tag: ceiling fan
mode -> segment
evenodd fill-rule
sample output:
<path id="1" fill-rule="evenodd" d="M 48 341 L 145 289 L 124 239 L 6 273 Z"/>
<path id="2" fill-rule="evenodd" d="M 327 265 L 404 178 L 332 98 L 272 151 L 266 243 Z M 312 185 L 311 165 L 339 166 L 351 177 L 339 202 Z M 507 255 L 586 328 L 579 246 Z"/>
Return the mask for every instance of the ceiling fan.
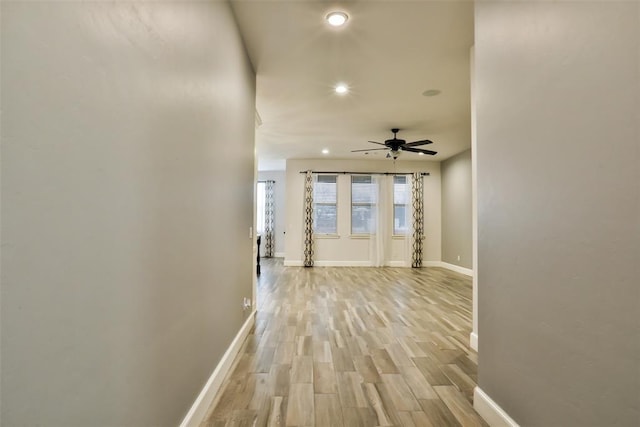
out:
<path id="1" fill-rule="evenodd" d="M 413 147 L 430 144 L 433 142 L 429 140 L 420 140 L 407 143 L 405 140 L 397 138 L 397 133 L 401 129 L 395 128 L 390 130 L 394 135 L 392 139 L 389 139 L 382 143 L 374 141 L 369 141 L 367 142 L 385 146 L 384 148 L 377 148 L 358 150 L 353 150 L 350 152 L 366 152 L 380 150 L 390 150 L 386 157 L 389 158 L 397 159 L 401 151 L 404 151 L 434 155 L 438 152 Z"/>

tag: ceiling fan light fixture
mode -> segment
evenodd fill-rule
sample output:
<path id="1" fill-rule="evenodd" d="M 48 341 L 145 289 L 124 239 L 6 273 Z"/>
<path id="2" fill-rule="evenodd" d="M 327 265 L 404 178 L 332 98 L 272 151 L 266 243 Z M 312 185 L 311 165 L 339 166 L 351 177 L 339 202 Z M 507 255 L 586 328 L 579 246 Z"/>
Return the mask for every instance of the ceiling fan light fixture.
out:
<path id="1" fill-rule="evenodd" d="M 330 25 L 335 27 L 339 27 L 344 25 L 347 21 L 349 17 L 346 13 L 337 11 L 333 11 L 335 12 L 330 12 L 325 18 L 329 24 Z"/>
<path id="2" fill-rule="evenodd" d="M 419 156 L 423 156 L 426 155 L 422 152 L 418 153 Z"/>

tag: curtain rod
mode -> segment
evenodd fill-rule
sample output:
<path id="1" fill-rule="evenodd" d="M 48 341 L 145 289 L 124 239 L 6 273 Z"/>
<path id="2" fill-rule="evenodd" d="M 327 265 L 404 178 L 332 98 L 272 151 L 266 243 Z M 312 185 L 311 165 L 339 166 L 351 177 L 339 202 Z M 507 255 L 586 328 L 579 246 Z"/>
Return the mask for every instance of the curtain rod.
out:
<path id="1" fill-rule="evenodd" d="M 413 172 L 407 172 L 403 173 L 399 172 L 357 172 L 335 171 L 311 171 L 310 172 L 314 174 L 335 174 L 366 175 L 413 175 Z M 431 174 L 428 172 L 420 172 L 421 176 L 428 176 Z M 300 171 L 299 173 L 302 174 L 309 172 L 309 171 Z"/>

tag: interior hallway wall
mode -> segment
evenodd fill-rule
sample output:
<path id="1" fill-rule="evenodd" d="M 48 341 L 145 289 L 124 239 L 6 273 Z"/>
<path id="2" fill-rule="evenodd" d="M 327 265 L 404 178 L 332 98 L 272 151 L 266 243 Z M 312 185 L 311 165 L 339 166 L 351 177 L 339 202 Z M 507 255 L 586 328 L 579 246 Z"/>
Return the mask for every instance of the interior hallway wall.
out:
<path id="1" fill-rule="evenodd" d="M 255 78 L 228 4 L 224 2 L 1 2 L 2 178 L 1 425 L 6 426 L 178 426 L 245 320 L 240 301 L 252 295 L 252 240 L 248 236 L 253 220 Z"/>
<path id="2" fill-rule="evenodd" d="M 274 230 L 275 240 L 275 251 L 274 256 L 279 257 L 284 257 L 285 247 L 285 242 L 286 207 L 286 199 L 287 195 L 286 188 L 286 176 L 285 171 L 258 171 L 258 180 L 262 181 L 267 180 L 271 180 L 275 181 L 274 190 L 275 226 Z M 261 246 L 261 254 L 264 254 L 264 250 Z"/>
<path id="3" fill-rule="evenodd" d="M 441 163 L 442 189 L 442 261 L 451 264 L 470 269 L 473 269 L 472 254 L 472 189 L 471 166 L 471 150 L 467 150 L 446 160 Z"/>
<path id="4" fill-rule="evenodd" d="M 475 2 L 475 63 L 476 69 L 479 277 L 479 386 L 521 426 L 637 426 L 640 420 L 640 286 L 640 2 L 482 2 Z"/>

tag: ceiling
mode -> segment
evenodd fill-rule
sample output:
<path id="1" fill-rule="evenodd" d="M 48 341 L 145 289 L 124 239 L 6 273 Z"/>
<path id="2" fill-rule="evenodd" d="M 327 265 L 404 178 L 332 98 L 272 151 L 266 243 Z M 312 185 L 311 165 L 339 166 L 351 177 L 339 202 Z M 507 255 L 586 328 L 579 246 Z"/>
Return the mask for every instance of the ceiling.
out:
<path id="1" fill-rule="evenodd" d="M 367 140 L 382 142 L 392 137 L 391 128 L 401 128 L 398 137 L 408 141 L 431 139 L 433 144 L 421 147 L 439 152 L 433 157 L 404 152 L 399 160 L 444 160 L 470 147 L 470 49 L 473 44 L 473 3 L 469 1 L 392 1 L 364 1 L 339 3 L 312 1 L 234 0 L 232 5 L 257 76 L 256 108 L 261 122 L 256 132 L 256 144 L 260 170 L 283 169 L 285 158 L 384 159 L 386 151 L 373 151 L 368 154 L 349 152 L 356 149 L 379 148 Z M 338 28 L 330 27 L 324 17 L 333 10 L 345 11 L 349 16 L 346 26 Z M 340 95 L 333 90 L 337 83 L 347 83 L 349 90 L 348 94 Z M 438 96 L 425 97 L 422 93 L 431 89 L 442 91 Z M 322 149 L 328 149 L 330 154 L 322 154 Z"/>

